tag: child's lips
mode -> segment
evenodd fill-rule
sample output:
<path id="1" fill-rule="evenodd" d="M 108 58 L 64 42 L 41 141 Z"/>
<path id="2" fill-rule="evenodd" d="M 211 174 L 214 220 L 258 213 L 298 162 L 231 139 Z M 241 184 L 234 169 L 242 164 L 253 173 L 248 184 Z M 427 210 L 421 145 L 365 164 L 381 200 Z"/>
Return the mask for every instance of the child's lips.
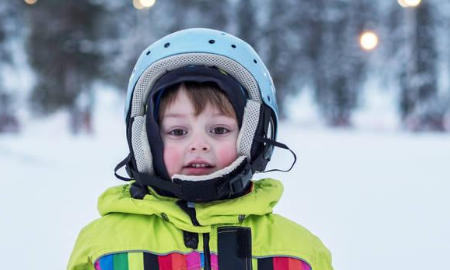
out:
<path id="1" fill-rule="evenodd" d="M 209 162 L 202 159 L 196 159 L 187 163 L 187 165 L 185 165 L 185 168 L 210 168 L 215 166 Z"/>
<path id="2" fill-rule="evenodd" d="M 204 175 L 209 174 L 213 171 L 214 171 L 215 166 L 203 160 L 196 160 L 189 162 L 183 169 L 183 174 L 188 175 Z"/>

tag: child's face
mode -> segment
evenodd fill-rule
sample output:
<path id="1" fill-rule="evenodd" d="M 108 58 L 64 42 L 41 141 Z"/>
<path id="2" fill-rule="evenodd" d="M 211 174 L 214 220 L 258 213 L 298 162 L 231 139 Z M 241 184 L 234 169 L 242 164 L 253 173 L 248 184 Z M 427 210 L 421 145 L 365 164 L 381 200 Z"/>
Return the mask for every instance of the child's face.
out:
<path id="1" fill-rule="evenodd" d="M 175 174 L 192 175 L 207 175 L 219 170 L 231 164 L 237 157 L 237 153 L 236 146 L 239 129 L 236 117 L 225 116 L 216 108 L 209 105 L 196 117 L 194 113 L 194 107 L 182 87 L 178 93 L 174 102 L 169 105 L 161 117 L 161 135 L 164 145 L 164 161 L 170 178 Z"/>

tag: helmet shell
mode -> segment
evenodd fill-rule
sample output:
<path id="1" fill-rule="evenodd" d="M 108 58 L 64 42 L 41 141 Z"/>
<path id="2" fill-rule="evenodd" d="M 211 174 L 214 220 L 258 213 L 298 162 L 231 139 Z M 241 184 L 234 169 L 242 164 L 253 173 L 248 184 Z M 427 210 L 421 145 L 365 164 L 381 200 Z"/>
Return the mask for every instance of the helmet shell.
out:
<path id="1" fill-rule="evenodd" d="M 244 41 L 234 36 L 224 32 L 210 29 L 200 28 L 193 28 L 175 32 L 160 39 L 145 49 L 141 54 L 134 68 L 129 80 L 127 94 L 125 109 L 125 119 L 127 120 L 131 104 L 131 100 L 135 86 L 140 77 L 149 66 L 165 58 L 180 54 L 197 53 L 206 53 L 220 55 L 231 59 L 237 62 L 245 68 L 254 78 L 258 84 L 262 102 L 272 109 L 276 123 L 278 119 L 278 110 L 275 93 L 275 88 L 271 76 L 263 62 L 253 48 Z"/>
<path id="2" fill-rule="evenodd" d="M 273 82 L 269 72 L 254 49 L 244 41 L 227 33 L 210 29 L 194 28 L 176 32 L 162 38 L 145 49 L 141 54 L 134 68 L 128 84 L 125 112 L 125 116 L 130 154 L 125 162 L 131 177 L 136 179 L 135 186 L 141 188 L 147 186 L 162 189 L 157 192 L 168 191 L 167 195 L 197 202 L 228 198 L 244 194 L 254 173 L 264 171 L 273 151 L 278 121 L 278 111 Z M 229 100 L 245 99 L 242 122 L 236 144 L 239 156 L 232 164 L 208 175 L 195 176 L 187 175 L 168 175 L 163 158 L 164 148 L 155 114 L 158 105 L 154 98 L 161 90 L 154 88 L 164 76 L 177 74 L 180 78 L 185 75 L 181 69 L 186 67 L 201 68 L 211 68 L 235 79 L 241 91 L 245 90 L 248 94 L 232 99 L 233 92 L 228 92 Z M 209 190 L 209 192 L 197 192 L 200 190 Z"/>

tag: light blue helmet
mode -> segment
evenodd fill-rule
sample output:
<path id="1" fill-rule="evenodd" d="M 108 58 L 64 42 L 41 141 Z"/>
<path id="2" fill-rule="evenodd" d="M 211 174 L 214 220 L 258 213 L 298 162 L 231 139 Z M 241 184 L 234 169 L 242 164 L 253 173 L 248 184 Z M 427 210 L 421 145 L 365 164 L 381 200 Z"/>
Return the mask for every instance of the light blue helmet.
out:
<path id="1" fill-rule="evenodd" d="M 149 186 L 188 201 L 209 201 L 239 196 L 248 188 L 250 179 L 254 173 L 264 171 L 272 154 L 278 121 L 278 110 L 275 94 L 275 88 L 270 74 L 259 56 L 249 44 L 234 36 L 224 32 L 210 29 L 194 28 L 176 32 L 162 38 L 151 45 L 142 52 L 129 79 L 125 110 L 125 115 L 130 155 L 122 164 L 127 166 L 127 170 L 140 186 Z M 153 110 L 159 110 L 152 102 L 158 83 L 162 77 L 168 74 L 177 74 L 183 77 L 183 70 L 190 72 L 195 69 L 207 70 L 212 82 L 220 82 L 228 80 L 225 76 L 233 78 L 239 86 L 236 91 L 245 91 L 243 114 L 237 143 L 238 159 L 228 167 L 209 175 L 196 177 L 186 176 L 177 175 L 176 179 L 169 178 L 162 159 L 163 147 Z M 199 189 L 209 191 L 210 195 L 204 196 L 198 193 Z"/>

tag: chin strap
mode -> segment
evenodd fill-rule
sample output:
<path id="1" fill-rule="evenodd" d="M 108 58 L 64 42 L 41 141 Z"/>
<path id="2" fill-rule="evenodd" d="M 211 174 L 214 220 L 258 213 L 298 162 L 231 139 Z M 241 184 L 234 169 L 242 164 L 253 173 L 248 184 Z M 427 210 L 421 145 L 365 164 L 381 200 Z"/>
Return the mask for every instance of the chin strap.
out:
<path id="1" fill-rule="evenodd" d="M 254 172 L 252 171 L 252 167 L 246 159 L 230 174 L 208 180 L 200 181 L 185 181 L 176 178 L 172 181 L 164 179 L 158 176 L 141 173 L 131 167 L 131 156 L 129 155 L 115 167 L 115 174 L 117 178 L 126 181 L 135 180 L 141 186 L 150 186 L 157 189 L 166 191 L 183 200 L 194 202 L 205 202 L 223 199 L 235 198 L 240 196 L 247 190 Z M 118 175 L 117 172 L 122 166 L 126 166 L 127 173 L 133 178 L 128 178 Z"/>
<path id="2" fill-rule="evenodd" d="M 291 171 L 295 164 L 296 164 L 297 158 L 296 154 L 286 145 L 282 143 L 278 142 L 274 140 L 262 137 L 255 137 L 254 140 L 260 142 L 264 143 L 290 151 L 294 158 L 294 159 L 289 169 L 285 170 L 275 169 L 267 170 L 266 172 L 265 168 L 267 164 L 270 160 L 270 157 L 265 157 L 267 156 L 265 151 L 259 156 L 255 162 L 255 167 L 259 168 L 263 166 L 263 169 L 258 171 L 265 173 L 278 171 L 279 172 L 287 172 Z M 271 151 L 274 149 L 270 149 L 267 151 Z"/>
<path id="3" fill-rule="evenodd" d="M 266 144 L 285 149 L 291 152 L 294 157 L 294 161 L 288 170 L 273 169 L 265 171 L 265 167 L 270 160 L 270 154 L 266 151 L 272 151 L 272 148 L 266 148 L 268 150 L 261 153 L 255 161 L 251 164 L 246 159 L 229 174 L 206 180 L 200 181 L 184 181 L 176 178 L 171 181 L 155 175 L 151 175 L 139 172 L 133 168 L 130 154 L 115 167 L 114 171 L 116 178 L 126 181 L 135 180 L 140 187 L 144 187 L 148 186 L 168 192 L 174 196 L 186 201 L 195 202 L 206 202 L 223 199 L 235 198 L 244 194 L 248 187 L 252 177 L 255 172 L 270 172 L 276 171 L 283 172 L 287 172 L 291 170 L 295 164 L 297 159 L 295 153 L 287 146 L 274 140 L 260 137 L 256 137 L 255 140 Z M 117 174 L 117 171 L 124 166 L 128 174 L 131 178 L 124 177 Z M 142 194 L 137 197 L 143 197 Z"/>
<path id="4" fill-rule="evenodd" d="M 135 180 L 132 178 L 124 177 L 118 174 L 117 171 L 121 168 L 125 166 L 126 171 L 129 176 L 131 177 L 132 175 L 130 170 L 131 166 L 131 154 L 128 154 L 128 156 L 118 164 L 116 166 L 114 170 L 115 177 L 121 180 L 129 182 L 127 181 Z"/>

